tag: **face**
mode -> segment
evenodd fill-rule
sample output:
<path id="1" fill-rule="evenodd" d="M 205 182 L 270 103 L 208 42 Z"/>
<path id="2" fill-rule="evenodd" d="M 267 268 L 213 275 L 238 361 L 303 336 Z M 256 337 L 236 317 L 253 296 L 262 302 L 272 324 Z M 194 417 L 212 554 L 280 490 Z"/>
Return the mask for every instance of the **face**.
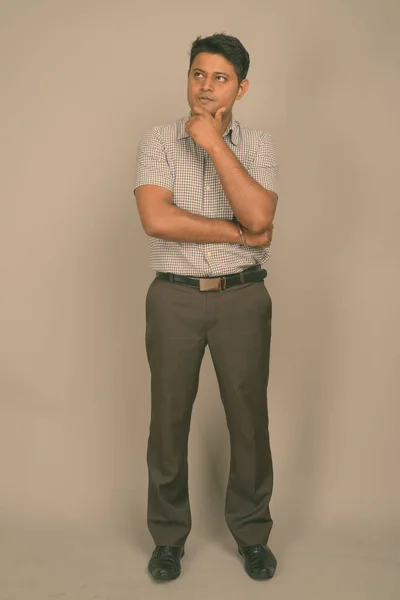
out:
<path id="1" fill-rule="evenodd" d="M 232 108 L 235 102 L 243 97 L 248 88 L 248 81 L 244 80 L 239 84 L 238 78 L 235 72 L 233 65 L 228 61 L 222 55 L 206 53 L 204 52 L 197 55 L 193 62 L 188 75 L 188 87 L 187 92 L 188 102 L 191 109 L 197 104 L 214 116 L 218 109 L 224 107 L 228 110 L 224 114 L 224 120 L 230 119 Z"/>

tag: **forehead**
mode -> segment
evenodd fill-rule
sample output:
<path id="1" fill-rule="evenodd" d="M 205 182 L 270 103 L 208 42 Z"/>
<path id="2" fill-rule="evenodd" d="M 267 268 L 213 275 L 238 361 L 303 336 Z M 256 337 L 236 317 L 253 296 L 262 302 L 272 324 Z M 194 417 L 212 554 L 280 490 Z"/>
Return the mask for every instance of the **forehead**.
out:
<path id="1" fill-rule="evenodd" d="M 197 55 L 194 60 L 192 66 L 192 70 L 196 68 L 200 69 L 208 73 L 225 73 L 234 76 L 235 74 L 234 68 L 232 64 L 223 56 L 218 54 L 213 54 L 202 52 Z"/>

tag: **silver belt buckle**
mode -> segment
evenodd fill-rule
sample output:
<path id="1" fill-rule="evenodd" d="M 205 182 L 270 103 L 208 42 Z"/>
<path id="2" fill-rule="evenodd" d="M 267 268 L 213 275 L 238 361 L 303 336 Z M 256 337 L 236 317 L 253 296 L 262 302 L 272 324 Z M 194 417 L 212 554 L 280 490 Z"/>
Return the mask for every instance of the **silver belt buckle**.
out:
<path id="1" fill-rule="evenodd" d="M 226 281 L 225 277 L 219 277 L 215 278 L 199 278 L 199 288 L 201 292 L 208 291 L 219 291 L 225 289 Z"/>

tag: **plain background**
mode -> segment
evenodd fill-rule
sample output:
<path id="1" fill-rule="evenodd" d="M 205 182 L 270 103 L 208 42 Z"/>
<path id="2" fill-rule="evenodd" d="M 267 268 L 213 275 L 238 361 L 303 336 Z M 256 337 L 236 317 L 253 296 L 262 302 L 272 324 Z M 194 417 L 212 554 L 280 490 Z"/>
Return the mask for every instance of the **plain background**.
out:
<path id="1" fill-rule="evenodd" d="M 146 237 L 141 228 L 132 191 L 137 144 L 146 129 L 187 115 L 186 82 L 190 44 L 196 37 L 222 31 L 239 37 L 251 54 L 250 89 L 234 113 L 245 124 L 273 134 L 280 158 L 279 201 L 267 285 L 273 299 L 273 336 L 269 401 L 275 473 L 273 546 L 283 558 L 297 542 L 300 553 L 310 535 L 348 551 L 352 547 L 379 560 L 400 561 L 399 406 L 400 210 L 399 206 L 400 4 L 395 0 L 281 0 L 140 2 L 117 0 L 1 0 L 0 5 L 0 204 L 1 327 L 0 516 L 3 531 L 107 530 L 140 550 L 140 570 L 153 546 L 145 523 L 147 476 L 145 461 L 149 414 L 149 376 L 144 347 L 144 300 L 151 278 Z M 190 479 L 193 520 L 192 545 L 220 544 L 222 553 L 234 549 L 222 515 L 229 457 L 228 435 L 211 361 L 205 356 L 190 438 Z M 3 585 L 10 597 L 21 573 Z"/>

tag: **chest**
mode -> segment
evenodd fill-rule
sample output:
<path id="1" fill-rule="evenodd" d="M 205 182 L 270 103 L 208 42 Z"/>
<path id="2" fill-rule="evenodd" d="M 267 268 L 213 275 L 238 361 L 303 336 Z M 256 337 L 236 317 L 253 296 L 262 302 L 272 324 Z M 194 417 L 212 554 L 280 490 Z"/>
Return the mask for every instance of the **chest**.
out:
<path id="1" fill-rule="evenodd" d="M 222 186 L 216 169 L 208 153 L 190 138 L 186 138 L 180 141 L 169 157 L 169 163 L 173 179 L 174 190 L 173 195 L 173 202 L 178 207 L 191 212 L 212 218 L 232 219 L 233 213 Z M 236 156 L 244 168 L 249 172 L 254 158 L 251 153 L 242 146 L 236 146 L 230 142 L 226 142 L 231 150 Z"/>

